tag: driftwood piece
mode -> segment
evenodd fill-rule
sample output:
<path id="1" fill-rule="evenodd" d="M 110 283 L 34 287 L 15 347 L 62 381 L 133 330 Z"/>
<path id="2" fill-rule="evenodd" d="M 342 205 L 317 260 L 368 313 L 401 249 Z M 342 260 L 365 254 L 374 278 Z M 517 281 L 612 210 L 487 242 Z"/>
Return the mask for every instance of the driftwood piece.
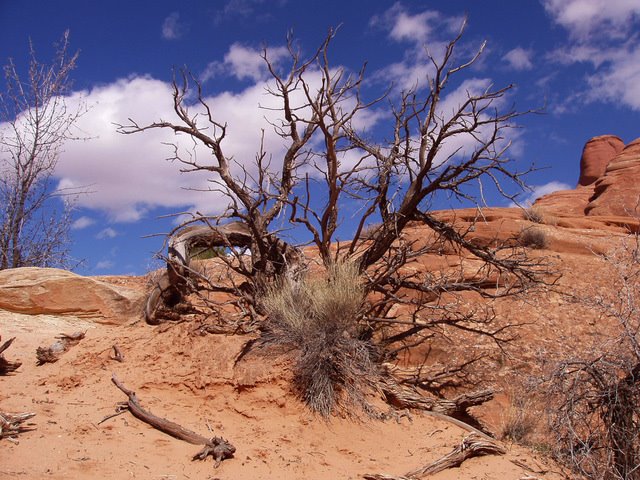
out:
<path id="1" fill-rule="evenodd" d="M 113 352 L 110 356 L 111 359 L 119 362 L 123 362 L 124 361 L 124 357 L 121 351 L 117 345 L 112 345 Z"/>
<path id="2" fill-rule="evenodd" d="M 25 424 L 26 421 L 35 416 L 35 413 L 30 413 L 12 414 L 0 412 L 0 439 L 5 438 L 12 440 L 15 440 L 15 436 L 22 433 L 35 430 L 34 424 L 30 423 Z"/>
<path id="3" fill-rule="evenodd" d="M 402 476 L 390 476 L 382 474 L 365 474 L 363 477 L 367 480 L 414 480 L 423 478 L 437 473 L 450 468 L 459 467 L 466 459 L 479 456 L 490 455 L 502 455 L 506 453 L 506 450 L 494 440 L 489 440 L 472 433 L 464 438 L 460 444 L 449 453 L 434 462 L 410 472 Z"/>
<path id="4" fill-rule="evenodd" d="M 9 348 L 9 347 L 15 339 L 15 337 L 13 337 L 3 343 L 0 347 L 0 375 L 6 375 L 15 371 L 21 366 L 22 362 L 13 362 L 9 361 L 4 358 L 3 352 Z"/>
<path id="5" fill-rule="evenodd" d="M 142 408 L 134 391 L 127 389 L 117 378 L 114 373 L 112 377 L 112 381 L 128 398 L 125 408 L 129 410 L 136 418 L 163 432 L 176 438 L 187 442 L 194 445 L 204 445 L 203 449 L 194 455 L 192 460 L 203 460 L 210 456 L 214 458 L 216 468 L 224 459 L 233 457 L 236 450 L 234 446 L 223 438 L 219 437 L 207 438 L 183 427 L 178 424 L 155 415 Z"/>
<path id="6" fill-rule="evenodd" d="M 59 339 L 49 347 L 38 347 L 36 351 L 36 356 L 38 361 L 38 365 L 42 365 L 45 363 L 53 363 L 59 360 L 63 354 L 82 340 L 85 336 L 85 332 L 76 332 L 70 335 L 62 334 L 55 338 Z"/>

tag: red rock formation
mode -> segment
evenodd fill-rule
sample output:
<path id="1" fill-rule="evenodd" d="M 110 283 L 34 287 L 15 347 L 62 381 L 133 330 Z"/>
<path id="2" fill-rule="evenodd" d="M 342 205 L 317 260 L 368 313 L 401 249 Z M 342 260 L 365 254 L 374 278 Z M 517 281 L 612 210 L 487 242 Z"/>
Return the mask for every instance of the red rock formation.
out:
<path id="1" fill-rule="evenodd" d="M 620 138 L 614 135 L 603 135 L 591 139 L 585 144 L 582 155 L 580 165 L 580 176 L 578 184 L 581 186 L 586 186 L 593 183 L 604 174 L 607 166 L 611 160 L 623 150 L 624 144 Z"/>
<path id="2" fill-rule="evenodd" d="M 63 270 L 48 268 L 25 267 L 0 271 L 0 310 L 29 314 L 66 315 L 90 319 L 97 323 L 120 324 L 139 314 L 141 310 L 141 304 L 144 294 L 126 287 L 113 285 L 92 278 L 84 277 Z"/>
<path id="3" fill-rule="evenodd" d="M 591 216 L 636 216 L 640 214 L 640 139 L 636 139 L 625 147 L 607 166 L 605 173 L 595 183 L 594 194 L 585 210 L 585 214 Z"/>

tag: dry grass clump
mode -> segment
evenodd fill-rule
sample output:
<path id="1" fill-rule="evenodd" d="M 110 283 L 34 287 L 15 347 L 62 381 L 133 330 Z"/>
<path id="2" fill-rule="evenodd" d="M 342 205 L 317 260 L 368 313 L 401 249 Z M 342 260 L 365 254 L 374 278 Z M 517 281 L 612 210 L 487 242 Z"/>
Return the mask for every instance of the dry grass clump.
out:
<path id="1" fill-rule="evenodd" d="M 374 345 L 365 336 L 360 321 L 365 294 L 356 265 L 345 262 L 338 262 L 331 266 L 323 278 L 307 279 L 297 282 L 283 280 L 267 289 L 262 299 L 262 305 L 268 316 L 267 329 L 262 340 L 262 344 L 277 344 L 289 347 L 295 355 L 294 376 L 294 387 L 301 399 L 314 411 L 325 417 L 339 409 L 348 414 L 352 413 L 348 407 L 356 405 L 368 412 L 371 408 L 366 399 L 367 393 L 373 389 L 379 376 Z"/>
<path id="2" fill-rule="evenodd" d="M 546 234 L 542 229 L 538 228 L 529 228 L 522 230 L 518 238 L 520 245 L 530 248 L 537 249 L 545 249 L 548 245 L 548 240 Z"/>
<path id="3" fill-rule="evenodd" d="M 533 406 L 531 401 L 525 396 L 516 396 L 512 398 L 503 421 L 501 436 L 504 439 L 510 440 L 516 443 L 525 445 L 529 443 L 529 437 L 535 432 L 538 419 L 533 411 Z"/>
<path id="4" fill-rule="evenodd" d="M 525 219 L 534 223 L 542 224 L 545 223 L 545 216 L 542 211 L 538 208 L 532 206 L 524 210 L 524 217 Z"/>

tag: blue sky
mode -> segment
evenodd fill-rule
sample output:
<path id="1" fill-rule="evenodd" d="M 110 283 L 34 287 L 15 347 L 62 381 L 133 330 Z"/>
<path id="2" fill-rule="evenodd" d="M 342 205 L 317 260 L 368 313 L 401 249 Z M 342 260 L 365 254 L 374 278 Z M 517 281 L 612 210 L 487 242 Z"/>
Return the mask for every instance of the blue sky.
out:
<path id="1" fill-rule="evenodd" d="M 77 271 L 84 274 L 144 273 L 155 264 L 152 257 L 162 244 L 162 237 L 144 238 L 171 229 L 173 221 L 160 216 L 193 209 L 214 210 L 220 198 L 183 189 L 200 181 L 192 176 L 179 174 L 178 166 L 164 160 L 172 153 L 163 143 L 174 139 L 162 131 L 126 137 L 116 133 L 113 123 L 124 123 L 130 117 L 143 122 L 171 116 L 170 83 L 174 67 L 187 66 L 203 83 L 205 95 L 232 129 L 230 150 L 240 159 L 253 160 L 263 114 L 256 107 L 263 97 L 266 78 L 257 53 L 265 44 L 277 59 L 290 29 L 304 52 L 312 52 L 323 40 L 329 27 L 341 26 L 331 50 L 332 63 L 355 71 L 366 61 L 370 93 L 392 82 L 397 88 L 416 81 L 425 44 L 434 52 L 449 38 L 466 13 L 470 21 L 461 46 L 463 51 L 477 49 L 484 39 L 489 43 L 480 61 L 458 81 L 470 85 L 516 85 L 507 98 L 518 110 L 543 109 L 543 113 L 520 118 L 511 153 L 519 165 L 546 167 L 527 178 L 536 194 L 576 185 L 580 153 L 585 142 L 594 135 L 617 134 L 627 143 L 640 136 L 640 0 L 494 0 L 408 1 L 194 0 L 190 2 L 163 1 L 69 1 L 0 0 L 0 60 L 4 63 L 10 56 L 19 65 L 26 65 L 30 38 L 42 60 L 51 59 L 54 43 L 69 28 L 72 48 L 81 51 L 70 102 L 85 102 L 89 109 L 78 125 L 89 139 L 66 145 L 56 173 L 61 186 L 91 185 L 91 194 L 80 197 L 72 233 L 74 257 L 86 260 Z M 495 200 L 494 206 L 507 206 L 507 200 Z"/>

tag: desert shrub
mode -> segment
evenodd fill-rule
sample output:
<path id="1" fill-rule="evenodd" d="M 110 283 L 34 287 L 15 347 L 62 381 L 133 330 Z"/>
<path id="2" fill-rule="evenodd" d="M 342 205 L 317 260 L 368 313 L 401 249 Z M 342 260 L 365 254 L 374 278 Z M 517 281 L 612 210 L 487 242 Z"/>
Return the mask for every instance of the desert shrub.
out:
<path id="1" fill-rule="evenodd" d="M 523 230 L 522 231 L 518 238 L 520 245 L 531 248 L 536 249 L 541 249 L 546 248 L 548 244 L 548 240 L 546 235 L 544 231 L 538 228 L 528 228 Z"/>
<path id="2" fill-rule="evenodd" d="M 356 265 L 346 262 L 339 262 L 329 267 L 325 277 L 314 279 L 306 278 L 297 282 L 284 279 L 269 287 L 261 299 L 262 305 L 268 317 L 268 324 L 262 340 L 264 344 L 277 344 L 290 347 L 295 356 L 293 375 L 294 388 L 299 397 L 314 411 L 325 417 L 339 409 L 349 414 L 349 407 L 356 405 L 369 412 L 370 407 L 366 399 L 367 393 L 373 388 L 378 377 L 375 349 L 370 340 L 366 339 L 360 320 L 365 294 Z"/>
<path id="3" fill-rule="evenodd" d="M 524 210 L 524 217 L 525 219 L 534 223 L 542 224 L 545 223 L 545 217 L 542 211 L 535 207 L 532 206 Z"/>
<path id="4" fill-rule="evenodd" d="M 570 352 L 556 364 L 550 375 L 548 396 L 553 402 L 550 418 L 551 429 L 555 435 L 555 453 L 556 457 L 584 477 L 590 479 L 640 480 L 640 239 L 637 235 L 602 258 L 610 269 L 611 284 L 607 289 L 598 288 L 597 293 L 587 292 L 581 301 L 612 323 L 605 328 L 587 355 Z"/>
<path id="5" fill-rule="evenodd" d="M 528 440 L 531 434 L 535 432 L 538 421 L 538 419 L 533 411 L 533 404 L 526 396 L 520 395 L 515 395 L 511 397 L 510 403 L 503 421 L 501 435 L 502 438 L 521 444 L 528 444 Z"/>

